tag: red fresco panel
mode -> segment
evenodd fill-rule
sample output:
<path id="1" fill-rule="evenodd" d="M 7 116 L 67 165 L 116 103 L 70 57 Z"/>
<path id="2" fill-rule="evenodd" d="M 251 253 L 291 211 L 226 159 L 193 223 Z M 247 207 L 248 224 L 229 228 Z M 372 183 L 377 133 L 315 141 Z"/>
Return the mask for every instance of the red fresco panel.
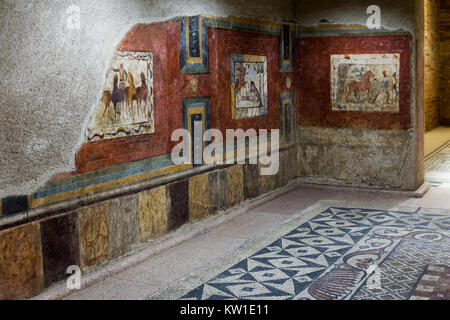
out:
<path id="1" fill-rule="evenodd" d="M 302 81 L 298 86 L 296 101 L 297 105 L 297 114 L 298 124 L 302 126 L 311 126 L 337 128 L 349 128 L 374 130 L 378 129 L 395 130 L 404 130 L 411 127 L 410 103 L 411 86 L 410 35 L 378 35 L 376 36 L 339 36 L 306 38 L 296 39 L 295 46 L 296 79 Z M 380 112 L 358 112 L 332 111 L 331 107 L 330 70 L 330 54 L 380 54 L 382 53 L 400 53 L 400 112 L 396 113 Z"/>

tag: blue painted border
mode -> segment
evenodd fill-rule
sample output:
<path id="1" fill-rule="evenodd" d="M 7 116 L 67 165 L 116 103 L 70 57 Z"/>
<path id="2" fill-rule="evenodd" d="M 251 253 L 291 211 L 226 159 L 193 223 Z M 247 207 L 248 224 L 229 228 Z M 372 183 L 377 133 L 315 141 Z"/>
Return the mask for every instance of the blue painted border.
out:
<path id="1" fill-rule="evenodd" d="M 206 116 L 205 123 L 205 130 L 211 129 L 210 128 L 210 99 L 206 97 L 201 97 L 197 98 L 183 98 L 182 101 L 182 117 L 183 128 L 188 129 L 188 111 L 189 109 L 203 106 L 205 110 L 205 118 Z"/>
<path id="2" fill-rule="evenodd" d="M 71 180 L 75 180 L 74 178 L 64 181 L 64 184 L 51 186 L 40 190 L 34 194 L 34 198 L 37 199 L 57 194 L 76 190 L 80 188 L 107 182 L 123 178 L 134 175 L 159 169 L 173 165 L 169 155 L 164 155 L 140 161 L 140 165 L 132 168 L 116 169 L 117 171 L 84 179 L 76 179 L 76 181 L 69 181 Z"/>
<path id="3" fill-rule="evenodd" d="M 289 37 L 290 47 L 289 58 L 290 64 L 286 65 L 283 65 L 284 56 L 283 55 L 283 50 L 285 43 L 284 44 L 285 32 L 283 27 L 280 32 L 279 39 L 280 39 L 279 44 L 279 61 L 280 67 L 279 71 L 283 73 L 289 73 L 294 72 L 294 44 L 295 30 L 289 30 Z M 289 27 L 291 27 L 288 25 L 284 25 Z"/>
<path id="4" fill-rule="evenodd" d="M 208 27 L 201 15 L 199 15 L 199 24 L 202 23 L 202 34 L 199 36 L 202 37 L 202 45 L 200 49 L 202 56 L 202 64 L 190 63 L 187 62 L 187 55 L 189 48 L 186 47 L 187 40 L 186 37 L 186 25 L 185 18 L 182 18 L 180 24 L 180 63 L 181 73 L 190 74 L 201 74 L 209 72 L 209 59 L 208 36 Z M 200 25 L 198 25 L 196 30 L 200 30 Z"/>
<path id="5" fill-rule="evenodd" d="M 184 129 L 188 130 L 188 126 L 189 122 L 188 113 L 189 109 L 200 107 L 203 107 L 206 119 L 204 119 L 205 123 L 205 131 L 210 130 L 210 99 L 205 97 L 201 97 L 197 98 L 182 98 L 182 121 Z M 205 146 L 209 144 L 211 142 L 205 142 Z M 199 166 L 197 165 L 192 162 L 194 166 Z M 193 134 L 193 132 L 190 133 Z M 203 141 L 203 136 L 202 139 Z"/>
<path id="6" fill-rule="evenodd" d="M 273 27 L 235 21 L 214 18 L 208 17 L 204 17 L 203 20 L 206 25 L 212 28 L 217 29 L 226 29 L 247 32 L 253 32 L 272 35 L 280 35 L 280 29 Z"/>

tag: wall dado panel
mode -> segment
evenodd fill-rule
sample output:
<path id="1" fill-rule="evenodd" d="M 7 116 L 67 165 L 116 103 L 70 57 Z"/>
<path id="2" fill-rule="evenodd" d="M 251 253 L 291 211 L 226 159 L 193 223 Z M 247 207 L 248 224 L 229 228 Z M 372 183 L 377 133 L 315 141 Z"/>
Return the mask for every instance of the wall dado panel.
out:
<path id="1" fill-rule="evenodd" d="M 0 230 L 0 299 L 13 299 L 29 297 L 37 294 L 54 283 L 67 278 L 66 271 L 68 266 L 79 265 L 84 273 L 101 266 L 111 260 L 135 250 L 141 250 L 147 241 L 171 232 L 188 222 L 206 218 L 222 210 L 231 208 L 247 199 L 256 197 L 264 193 L 285 186 L 292 177 L 298 175 L 294 171 L 296 167 L 288 165 L 288 159 L 292 157 L 291 151 L 287 150 L 280 153 L 280 167 L 289 169 L 280 171 L 276 176 L 261 176 L 258 166 L 248 165 L 236 165 L 220 168 L 165 184 L 161 186 L 139 191 L 130 195 L 116 197 L 34 222 L 29 222 L 17 227 Z M 243 177 L 250 175 L 248 170 L 253 170 L 252 180 Z M 252 190 L 250 194 L 245 190 Z"/>
<path id="2" fill-rule="evenodd" d="M 410 180 L 415 181 L 412 155 L 410 105 L 411 85 L 410 36 L 405 34 L 372 36 L 366 29 L 356 29 L 357 36 L 323 36 L 322 29 L 319 37 L 302 37 L 298 29 L 291 25 L 238 19 L 199 16 L 179 18 L 167 22 L 134 26 L 119 44 L 107 72 L 101 100 L 87 128 L 86 141 L 76 155 L 77 171 L 50 181 L 34 194 L 4 198 L 0 205 L 0 299 L 12 299 L 32 296 L 66 277 L 65 270 L 69 265 L 77 264 L 86 272 L 130 252 L 145 247 L 145 242 L 173 231 L 186 223 L 196 221 L 287 185 L 293 178 L 304 178 L 307 182 L 412 189 Z M 282 129 L 279 171 L 275 176 L 260 176 L 261 165 L 199 166 L 173 164 L 169 155 L 176 142 L 170 141 L 173 130 L 189 126 L 196 117 L 204 119 L 205 128 L 230 129 Z M 337 70 L 331 69 L 333 60 Z"/>

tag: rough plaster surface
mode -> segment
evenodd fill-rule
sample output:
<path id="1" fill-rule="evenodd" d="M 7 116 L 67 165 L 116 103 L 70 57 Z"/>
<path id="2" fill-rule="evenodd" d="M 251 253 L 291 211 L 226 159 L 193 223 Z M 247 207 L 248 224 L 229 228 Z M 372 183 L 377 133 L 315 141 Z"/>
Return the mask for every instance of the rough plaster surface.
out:
<path id="1" fill-rule="evenodd" d="M 370 5 L 378 5 L 381 10 L 381 22 L 383 28 L 392 30 L 403 29 L 414 33 L 414 26 L 415 4 L 413 0 L 399 0 L 395 1 L 389 0 L 319 0 L 303 0 L 295 2 L 295 9 L 296 19 L 299 24 L 306 26 L 316 26 L 323 18 L 332 24 L 344 24 L 351 25 L 353 24 L 366 25 L 369 15 L 365 12 Z"/>
<path id="2" fill-rule="evenodd" d="M 293 20 L 293 0 L 253 0 L 244 2 L 237 0 L 201 0 L 191 1 L 177 0 L 115 0 L 101 1 L 79 0 L 2 0 L 0 4 L 0 43 L 2 48 L 0 55 L 0 197 L 33 192 L 55 174 L 75 170 L 75 154 L 85 139 L 85 128 L 99 101 L 107 68 L 115 48 L 125 34 L 134 24 L 161 21 L 184 15 L 207 14 L 222 16 L 234 15 L 277 20 Z M 67 10 L 70 5 L 79 5 L 81 12 L 81 30 L 67 30 Z"/>
<path id="3" fill-rule="evenodd" d="M 0 4 L 0 42 L 1 46 L 0 59 L 0 197 L 15 194 L 24 194 L 33 192 L 55 174 L 75 170 L 74 155 L 85 139 L 85 128 L 99 101 L 107 68 L 115 48 L 127 31 L 135 24 L 162 21 L 177 16 L 201 14 L 248 17 L 273 20 L 297 20 L 303 25 L 317 25 L 320 19 L 328 19 L 331 23 L 352 24 L 364 24 L 367 18 L 365 11 L 371 1 L 342 1 L 249 0 L 245 2 L 237 0 L 197 0 L 193 1 L 155 0 L 119 0 L 99 1 L 77 0 L 2 0 Z M 377 1 L 382 9 L 382 22 L 384 28 L 414 30 L 414 1 L 409 0 L 387 1 Z M 71 5 L 78 5 L 81 10 L 81 30 L 67 30 L 67 8 Z"/>

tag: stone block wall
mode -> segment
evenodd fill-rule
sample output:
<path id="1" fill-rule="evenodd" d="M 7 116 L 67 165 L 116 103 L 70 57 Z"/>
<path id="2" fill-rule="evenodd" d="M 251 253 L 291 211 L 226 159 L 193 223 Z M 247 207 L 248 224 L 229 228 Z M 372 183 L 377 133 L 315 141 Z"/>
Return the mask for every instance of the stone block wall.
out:
<path id="1" fill-rule="evenodd" d="M 440 103 L 441 111 L 440 113 L 441 123 L 446 125 L 450 125 L 450 0 L 442 0 L 440 10 L 440 62 L 441 66 L 440 85 Z"/>
<path id="2" fill-rule="evenodd" d="M 425 49 L 424 47 L 425 61 L 424 87 L 425 93 L 425 131 L 427 132 L 437 127 L 440 121 L 440 78 L 441 72 L 440 49 L 440 27 L 439 20 L 440 0 L 429 0 L 424 2 L 425 7 L 424 10 L 425 19 L 424 23 L 425 29 Z"/>

